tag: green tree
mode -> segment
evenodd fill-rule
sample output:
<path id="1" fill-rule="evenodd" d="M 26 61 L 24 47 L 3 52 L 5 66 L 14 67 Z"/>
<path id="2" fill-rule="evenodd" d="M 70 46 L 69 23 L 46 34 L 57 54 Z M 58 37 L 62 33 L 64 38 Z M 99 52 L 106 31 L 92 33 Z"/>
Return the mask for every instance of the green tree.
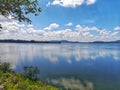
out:
<path id="1" fill-rule="evenodd" d="M 27 16 L 27 14 L 34 14 L 35 16 L 39 15 L 39 14 L 41 11 L 41 9 L 38 4 L 38 0 L 0 0 L 0 15 L 7 16 L 11 15 L 13 18 L 14 19 L 16 19 L 20 21 L 21 23 L 22 21 L 25 22 L 31 23 L 32 22 Z"/>

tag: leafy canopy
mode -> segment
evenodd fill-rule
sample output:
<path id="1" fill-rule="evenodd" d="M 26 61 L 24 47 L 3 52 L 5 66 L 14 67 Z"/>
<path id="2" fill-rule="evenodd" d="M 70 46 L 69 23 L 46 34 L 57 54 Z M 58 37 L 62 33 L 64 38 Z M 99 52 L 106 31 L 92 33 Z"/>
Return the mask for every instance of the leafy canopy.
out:
<path id="1" fill-rule="evenodd" d="M 10 15 L 14 18 L 12 19 L 16 19 L 20 21 L 21 23 L 22 21 L 25 22 L 31 23 L 31 21 L 27 16 L 27 14 L 35 14 L 33 15 L 38 16 L 41 11 L 41 9 L 38 5 L 38 0 L 0 0 L 0 14 L 4 16 L 9 16 Z"/>

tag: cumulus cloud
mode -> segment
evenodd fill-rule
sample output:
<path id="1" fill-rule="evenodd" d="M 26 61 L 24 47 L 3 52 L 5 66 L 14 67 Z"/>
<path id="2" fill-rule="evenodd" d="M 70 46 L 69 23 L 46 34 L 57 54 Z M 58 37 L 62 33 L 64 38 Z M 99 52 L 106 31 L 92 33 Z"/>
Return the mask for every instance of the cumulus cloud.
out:
<path id="1" fill-rule="evenodd" d="M 5 17 L 2 15 L 0 15 L 0 23 L 7 22 L 11 22 L 16 20 L 11 19 L 12 17 L 11 16 Z"/>
<path id="2" fill-rule="evenodd" d="M 54 0 L 52 3 L 52 5 L 59 5 L 65 7 L 75 7 L 79 5 L 82 5 L 84 1 L 85 0 Z"/>
<path id="3" fill-rule="evenodd" d="M 43 30 L 48 30 L 49 31 L 59 27 L 59 25 L 55 23 L 50 24 L 48 27 L 43 28 L 45 29 Z"/>
<path id="4" fill-rule="evenodd" d="M 120 30 L 120 26 L 118 26 L 113 29 L 115 30 Z"/>
<path id="5" fill-rule="evenodd" d="M 89 5 L 93 4 L 97 1 L 95 0 L 86 0 L 86 4 Z"/>
<path id="6" fill-rule="evenodd" d="M 70 22 L 65 25 L 66 26 L 72 26 L 73 24 L 74 23 Z"/>
<path id="7" fill-rule="evenodd" d="M 104 29 L 99 28 L 94 26 L 90 27 L 81 25 L 79 24 L 75 26 L 76 27 L 71 29 L 70 27 L 68 29 L 68 27 L 64 29 L 59 29 L 59 24 L 55 23 L 53 23 L 48 26 L 44 28 L 39 30 L 40 29 L 35 29 L 33 25 L 31 25 L 19 24 L 18 22 L 14 21 L 7 22 L 6 19 L 2 18 L 0 18 L 1 19 L 0 21 L 3 20 L 2 25 L 2 30 L 0 32 L 0 39 L 14 39 L 31 40 L 47 41 L 50 40 L 62 40 L 75 41 L 84 42 L 101 41 L 109 41 L 118 40 L 120 39 L 119 34 L 120 36 L 120 32 L 118 31 L 112 31 Z M 73 23 L 69 23 L 65 25 L 70 26 L 72 25 L 72 24 Z M 114 30 L 118 30 L 118 26 L 117 29 Z"/>
<path id="8" fill-rule="evenodd" d="M 120 33 L 118 32 L 114 32 L 110 35 L 112 36 L 116 36 Z"/>
<path id="9" fill-rule="evenodd" d="M 48 2 L 46 6 L 53 5 L 58 5 L 64 7 L 69 7 L 74 8 L 83 4 L 90 5 L 95 3 L 97 1 L 95 0 L 53 0 L 53 2 Z"/>
<path id="10" fill-rule="evenodd" d="M 79 31 L 90 31 L 93 30 L 98 31 L 100 30 L 96 27 L 84 27 L 80 25 L 76 25 L 76 30 Z"/>
<path id="11" fill-rule="evenodd" d="M 77 31 L 82 30 L 82 26 L 80 25 L 76 25 L 76 29 Z"/>

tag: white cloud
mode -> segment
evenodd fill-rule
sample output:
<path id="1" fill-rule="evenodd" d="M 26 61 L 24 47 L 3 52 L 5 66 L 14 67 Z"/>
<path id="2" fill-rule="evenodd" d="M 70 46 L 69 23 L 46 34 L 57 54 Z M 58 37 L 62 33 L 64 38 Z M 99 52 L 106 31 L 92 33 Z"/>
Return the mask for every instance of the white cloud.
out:
<path id="1" fill-rule="evenodd" d="M 76 30 L 79 31 L 83 30 L 81 25 L 76 25 Z"/>
<path id="2" fill-rule="evenodd" d="M 76 30 L 79 31 L 92 31 L 93 30 L 98 31 L 100 30 L 96 27 L 84 27 L 80 25 L 76 25 Z"/>
<path id="3" fill-rule="evenodd" d="M 59 25 L 55 23 L 50 24 L 48 27 L 43 28 L 45 29 L 43 30 L 48 30 L 49 31 L 59 27 Z"/>
<path id="4" fill-rule="evenodd" d="M 65 25 L 66 26 L 72 26 L 74 24 L 70 22 Z"/>
<path id="5" fill-rule="evenodd" d="M 115 30 L 120 30 L 120 26 L 118 26 L 113 29 Z"/>
<path id="6" fill-rule="evenodd" d="M 120 33 L 118 32 L 114 32 L 110 34 L 112 35 L 110 36 L 115 36 Z"/>
<path id="7" fill-rule="evenodd" d="M 33 25 L 30 25 L 20 24 L 14 21 L 7 22 L 6 19 L 2 18 L 3 22 L 1 23 L 3 28 L 2 29 L 0 32 L 0 39 L 15 39 L 32 40 L 37 40 L 41 41 L 50 40 L 62 40 L 77 41 L 84 42 L 101 41 L 105 41 L 116 40 L 120 39 L 120 32 L 118 31 L 112 31 L 104 29 L 101 29 L 94 26 L 92 27 L 84 26 L 80 25 L 76 25 L 74 29 L 68 28 L 68 27 L 64 29 L 62 29 L 62 30 L 58 28 L 59 27 L 59 25 L 55 23 L 50 24 L 49 26 L 44 28 L 40 30 L 35 29 Z M 65 24 L 69 26 L 73 24 L 71 23 L 67 23 L 69 24 Z M 118 26 L 117 29 L 114 30 L 118 30 Z M 58 29 L 56 30 L 55 30 L 56 28 Z"/>
<path id="8" fill-rule="evenodd" d="M 74 8 L 83 4 L 90 5 L 95 3 L 97 1 L 95 0 L 53 0 L 53 2 L 48 2 L 46 6 L 53 5 L 58 5 L 64 7 L 69 7 Z"/>
<path id="9" fill-rule="evenodd" d="M 95 0 L 86 0 L 86 4 L 89 5 L 93 4 L 97 1 Z"/>
<path id="10" fill-rule="evenodd" d="M 105 36 L 110 35 L 110 31 L 108 31 L 104 29 L 102 30 L 100 30 L 99 33 L 101 36 Z"/>
<path id="11" fill-rule="evenodd" d="M 87 32 L 83 33 L 84 38 L 85 37 L 89 37 L 89 38 L 94 36 L 89 32 Z"/>
<path id="12" fill-rule="evenodd" d="M 54 0 L 52 3 L 52 5 L 59 5 L 65 7 L 75 7 L 79 5 L 83 4 L 84 0 Z"/>
<path id="13" fill-rule="evenodd" d="M 11 16 L 5 17 L 2 15 L 0 15 L 0 24 L 4 23 L 5 22 L 14 22 L 12 21 L 17 22 L 19 21 L 12 19 L 11 20 L 12 17 Z"/>

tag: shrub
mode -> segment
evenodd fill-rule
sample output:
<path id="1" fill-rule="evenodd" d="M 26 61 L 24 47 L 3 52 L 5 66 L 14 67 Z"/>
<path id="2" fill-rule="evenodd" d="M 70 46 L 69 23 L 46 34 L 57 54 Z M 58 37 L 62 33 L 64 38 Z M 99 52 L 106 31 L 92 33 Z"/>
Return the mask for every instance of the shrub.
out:
<path id="1" fill-rule="evenodd" d="M 25 66 L 24 69 L 24 76 L 30 79 L 31 80 L 39 80 L 40 69 L 39 71 L 38 67 L 29 66 Z"/>
<path id="2" fill-rule="evenodd" d="M 2 63 L 0 63 L 0 70 L 5 73 L 8 72 L 12 71 L 10 67 L 10 63 L 4 62 Z"/>

